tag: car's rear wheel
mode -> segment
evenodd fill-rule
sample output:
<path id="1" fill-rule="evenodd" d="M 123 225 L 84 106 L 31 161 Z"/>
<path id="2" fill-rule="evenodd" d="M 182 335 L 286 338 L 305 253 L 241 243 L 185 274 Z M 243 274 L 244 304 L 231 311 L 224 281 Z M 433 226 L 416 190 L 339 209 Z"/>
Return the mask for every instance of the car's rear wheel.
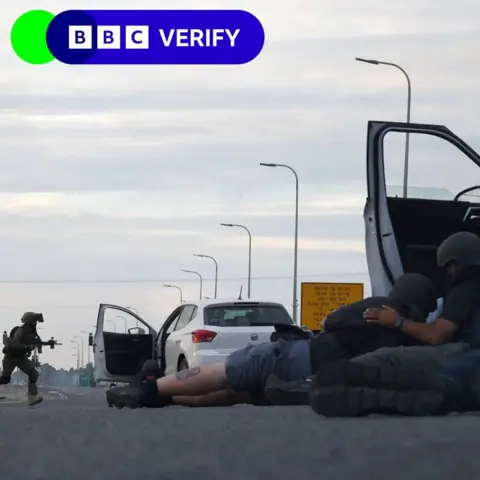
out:
<path id="1" fill-rule="evenodd" d="M 183 357 L 179 362 L 177 369 L 178 371 L 187 370 L 189 367 L 187 360 Z"/>

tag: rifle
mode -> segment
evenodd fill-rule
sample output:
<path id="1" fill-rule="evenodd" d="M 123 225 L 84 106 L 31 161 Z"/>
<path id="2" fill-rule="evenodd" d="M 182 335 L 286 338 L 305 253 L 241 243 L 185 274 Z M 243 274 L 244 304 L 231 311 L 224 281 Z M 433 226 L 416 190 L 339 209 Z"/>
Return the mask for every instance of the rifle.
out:
<path id="1" fill-rule="evenodd" d="M 48 340 L 46 341 L 42 341 L 38 336 L 33 342 L 31 345 L 32 346 L 32 350 L 36 348 L 38 349 L 39 353 L 42 353 L 42 346 L 48 346 L 51 348 L 49 349 L 54 349 L 56 345 L 57 346 L 62 345 L 62 343 L 60 343 L 52 337 Z"/>

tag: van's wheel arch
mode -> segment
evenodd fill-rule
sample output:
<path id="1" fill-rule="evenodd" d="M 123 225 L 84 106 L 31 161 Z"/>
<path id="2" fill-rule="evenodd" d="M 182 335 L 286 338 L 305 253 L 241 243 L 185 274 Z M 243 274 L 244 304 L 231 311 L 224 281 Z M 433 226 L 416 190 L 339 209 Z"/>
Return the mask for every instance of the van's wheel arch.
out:
<path id="1" fill-rule="evenodd" d="M 187 359 L 186 360 L 185 356 L 181 355 L 178 360 L 177 367 L 177 371 L 187 370 L 189 367 Z"/>

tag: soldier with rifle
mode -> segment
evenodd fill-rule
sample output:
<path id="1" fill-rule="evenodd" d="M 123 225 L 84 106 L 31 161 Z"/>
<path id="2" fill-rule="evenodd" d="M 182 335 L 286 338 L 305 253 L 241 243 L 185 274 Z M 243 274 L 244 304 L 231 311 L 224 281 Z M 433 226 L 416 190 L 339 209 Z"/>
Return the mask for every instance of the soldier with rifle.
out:
<path id="1" fill-rule="evenodd" d="M 2 373 L 0 377 L 0 385 L 5 385 L 10 382 L 13 371 L 17 368 L 26 374 L 28 378 L 28 404 L 32 406 L 41 402 L 44 398 L 38 393 L 37 382 L 39 374 L 33 363 L 29 358 L 32 353 L 36 348 L 40 354 L 43 346 L 49 346 L 53 349 L 55 345 L 61 345 L 52 338 L 47 342 L 42 341 L 37 332 L 37 323 L 44 323 L 43 314 L 31 312 L 25 312 L 21 319 L 22 325 L 13 328 L 9 335 L 4 334 L 3 341 L 4 346 L 3 350 L 4 356 L 2 368 Z"/>

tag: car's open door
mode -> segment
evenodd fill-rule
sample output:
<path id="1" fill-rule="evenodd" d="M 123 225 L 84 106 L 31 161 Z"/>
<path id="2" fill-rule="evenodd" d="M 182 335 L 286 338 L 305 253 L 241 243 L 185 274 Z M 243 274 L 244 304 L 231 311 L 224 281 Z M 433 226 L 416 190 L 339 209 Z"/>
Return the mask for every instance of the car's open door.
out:
<path id="1" fill-rule="evenodd" d="M 132 382 L 140 372 L 145 361 L 151 359 L 157 359 L 156 344 L 157 333 L 151 326 L 135 313 L 127 308 L 115 305 L 105 304 L 100 304 L 97 319 L 96 331 L 93 338 L 94 366 L 94 376 L 96 381 L 123 382 Z M 111 316 L 123 318 L 128 315 L 134 318 L 142 327 L 128 329 L 128 333 L 105 331 L 104 325 L 107 317 Z"/>
<path id="2" fill-rule="evenodd" d="M 425 274 L 437 283 L 439 297 L 443 294 L 445 280 L 436 265 L 436 249 L 445 238 L 458 231 L 469 231 L 480 234 L 480 196 L 464 196 L 465 192 L 453 192 L 451 198 L 443 199 L 415 198 L 415 195 L 407 194 L 407 198 L 387 193 L 384 154 L 384 139 L 389 132 L 399 132 L 434 136 L 456 153 L 460 153 L 470 170 L 471 175 L 463 180 L 473 189 L 480 184 L 480 156 L 465 142 L 444 126 L 392 122 L 370 121 L 368 125 L 367 150 L 367 170 L 368 194 L 364 213 L 367 259 L 373 295 L 387 295 L 396 277 L 404 273 L 417 272 Z M 451 166 L 452 176 L 456 166 Z M 435 177 L 436 172 L 432 170 L 431 175 Z"/>

